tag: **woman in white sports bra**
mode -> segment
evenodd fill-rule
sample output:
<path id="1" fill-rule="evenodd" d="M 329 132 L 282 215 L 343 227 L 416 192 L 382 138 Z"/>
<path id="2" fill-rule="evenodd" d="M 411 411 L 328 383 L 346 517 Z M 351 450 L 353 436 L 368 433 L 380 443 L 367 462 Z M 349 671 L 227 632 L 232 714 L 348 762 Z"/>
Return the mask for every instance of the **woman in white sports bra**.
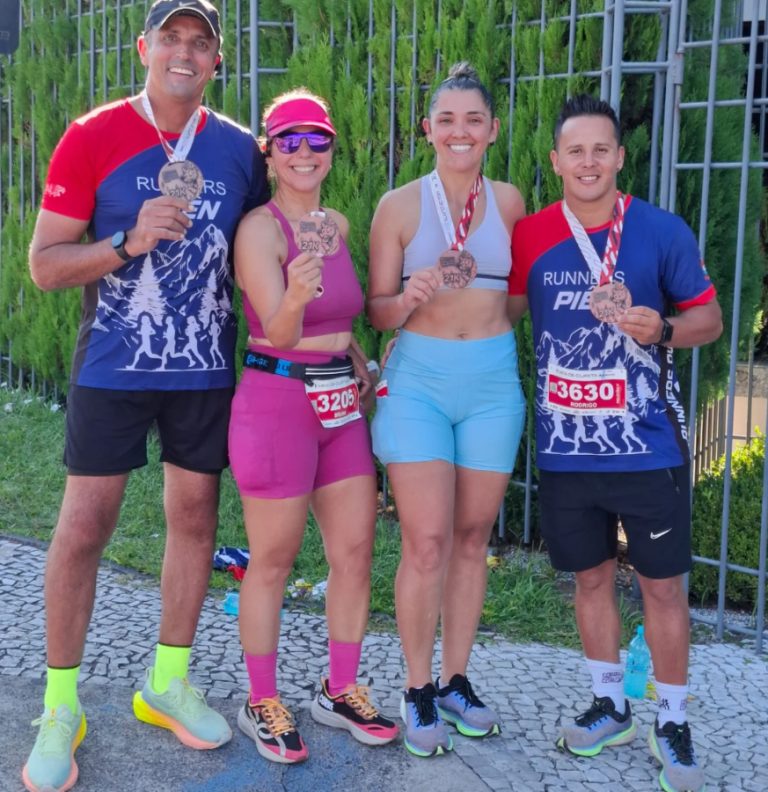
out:
<path id="1" fill-rule="evenodd" d="M 418 756 L 433 756 L 453 748 L 446 721 L 468 736 L 483 737 L 500 733 L 499 716 L 476 696 L 467 678 L 467 667 L 484 600 L 490 533 L 513 468 L 526 414 L 518 373 L 515 341 L 507 311 L 507 279 L 511 266 L 510 240 L 515 222 L 525 214 L 523 201 L 516 187 L 481 176 L 483 156 L 498 134 L 499 122 L 494 116 L 492 97 L 468 63 L 456 64 L 433 94 L 423 128 L 435 151 L 435 171 L 386 194 L 379 203 L 371 229 L 367 315 L 378 330 L 402 328 L 378 389 L 377 411 L 373 424 L 374 451 L 389 471 L 402 531 L 402 555 L 395 586 L 397 620 L 407 667 L 407 682 L 400 711 L 406 724 L 406 749 Z M 432 660 L 438 616 L 442 627 L 442 666 L 433 685 Z"/>

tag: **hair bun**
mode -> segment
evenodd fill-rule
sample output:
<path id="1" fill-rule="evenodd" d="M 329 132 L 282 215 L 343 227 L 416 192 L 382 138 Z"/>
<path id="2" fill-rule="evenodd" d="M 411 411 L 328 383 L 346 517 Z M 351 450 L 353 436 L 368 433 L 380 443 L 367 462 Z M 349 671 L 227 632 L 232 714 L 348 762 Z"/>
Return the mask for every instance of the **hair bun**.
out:
<path id="1" fill-rule="evenodd" d="M 452 65 L 449 70 L 447 79 L 456 78 L 462 78 L 480 81 L 477 71 L 472 67 L 468 61 L 462 61 Z"/>
<path id="2" fill-rule="evenodd" d="M 464 91 L 477 90 L 481 95 L 484 103 L 493 117 L 495 113 L 495 104 L 491 94 L 483 83 L 474 67 L 467 61 L 460 61 L 450 67 L 447 77 L 438 84 L 428 104 L 428 112 L 431 113 L 436 103 L 438 95 L 445 90 L 460 90 Z"/>

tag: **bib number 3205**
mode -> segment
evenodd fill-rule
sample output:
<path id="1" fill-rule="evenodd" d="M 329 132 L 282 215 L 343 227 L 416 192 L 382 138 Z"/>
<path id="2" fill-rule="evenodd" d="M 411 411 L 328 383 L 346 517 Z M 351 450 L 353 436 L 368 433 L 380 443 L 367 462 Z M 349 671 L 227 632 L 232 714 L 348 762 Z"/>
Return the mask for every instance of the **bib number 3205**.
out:
<path id="1" fill-rule="evenodd" d="M 343 376 L 333 379 L 305 383 L 305 389 L 308 397 L 322 426 L 326 428 L 332 428 L 344 425 L 361 417 L 359 406 L 359 393 L 357 385 L 352 377 Z"/>

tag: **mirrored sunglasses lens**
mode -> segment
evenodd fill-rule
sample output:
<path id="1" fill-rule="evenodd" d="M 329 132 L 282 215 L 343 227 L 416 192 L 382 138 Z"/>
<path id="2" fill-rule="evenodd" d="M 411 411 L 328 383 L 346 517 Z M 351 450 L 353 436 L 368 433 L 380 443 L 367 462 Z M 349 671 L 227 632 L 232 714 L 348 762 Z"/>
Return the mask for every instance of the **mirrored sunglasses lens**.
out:
<path id="1" fill-rule="evenodd" d="M 301 137 L 297 135 L 287 135 L 285 136 L 279 136 L 274 138 L 274 141 L 278 149 L 281 153 L 288 154 L 295 153 L 301 145 Z"/>
<path id="2" fill-rule="evenodd" d="M 302 133 L 293 133 L 275 137 L 274 140 L 280 152 L 287 154 L 294 154 L 300 147 L 302 140 L 306 139 L 311 150 L 317 153 L 321 153 L 326 151 L 330 148 L 332 140 L 330 136 L 319 133 L 304 132 Z"/>
<path id="3" fill-rule="evenodd" d="M 314 152 L 319 153 L 327 151 L 331 147 L 332 138 L 328 135 L 317 133 L 306 133 L 305 136 L 310 147 Z"/>

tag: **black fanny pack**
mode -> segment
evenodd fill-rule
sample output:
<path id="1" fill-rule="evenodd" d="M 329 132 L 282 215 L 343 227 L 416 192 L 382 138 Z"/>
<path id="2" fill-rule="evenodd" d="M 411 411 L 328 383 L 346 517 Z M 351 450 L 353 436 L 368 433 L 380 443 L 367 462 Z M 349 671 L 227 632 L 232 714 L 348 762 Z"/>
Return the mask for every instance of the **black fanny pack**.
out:
<path id="1" fill-rule="evenodd" d="M 243 362 L 245 367 L 276 375 L 308 382 L 320 379 L 333 379 L 338 377 L 355 375 L 351 357 L 333 358 L 326 363 L 314 364 L 300 363 L 249 350 L 245 351 Z"/>

